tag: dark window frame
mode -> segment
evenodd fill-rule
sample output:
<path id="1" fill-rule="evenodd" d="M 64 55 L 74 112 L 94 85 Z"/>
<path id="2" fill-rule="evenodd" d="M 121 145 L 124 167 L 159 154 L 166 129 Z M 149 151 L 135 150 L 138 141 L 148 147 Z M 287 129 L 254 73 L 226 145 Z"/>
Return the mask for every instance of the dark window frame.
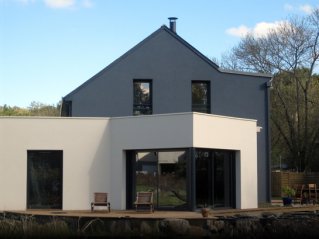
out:
<path id="1" fill-rule="evenodd" d="M 63 158 L 64 155 L 63 150 L 27 150 L 27 173 L 26 198 L 27 199 L 26 204 L 26 208 L 29 209 L 62 209 L 63 207 L 63 168 L 64 162 Z M 31 185 L 31 181 L 30 166 L 32 158 L 32 154 L 48 154 L 57 154 L 58 158 L 53 160 L 59 160 L 61 164 L 61 168 L 59 169 L 59 173 L 60 177 L 59 178 L 61 183 L 60 200 L 60 204 L 58 207 L 54 207 L 47 205 L 42 206 L 35 208 L 33 208 L 33 204 L 31 202 L 31 193 L 30 189 Z M 35 160 L 41 160 L 39 158 Z"/>
<path id="2" fill-rule="evenodd" d="M 236 154 L 236 150 L 217 149 L 209 148 L 194 148 L 193 161 L 194 159 L 194 173 L 195 177 L 194 181 L 195 185 L 194 187 L 195 189 L 194 194 L 196 197 L 194 200 L 196 208 L 200 207 L 200 202 L 197 201 L 197 190 L 198 185 L 205 185 L 204 187 L 208 197 L 210 198 L 205 200 L 205 204 L 208 204 L 210 206 L 214 205 L 216 201 L 215 194 L 220 191 L 216 188 L 216 171 L 217 173 L 216 161 L 218 159 L 216 154 L 222 154 L 226 157 L 223 160 L 224 168 L 223 166 L 224 174 L 224 185 L 223 206 L 218 206 L 217 204 L 212 208 L 236 208 Z M 201 157 L 195 156 L 199 153 L 207 153 L 206 157 L 210 166 L 204 168 L 208 169 L 208 173 L 209 179 L 207 183 L 203 182 L 198 184 L 198 177 L 204 175 L 198 173 L 198 164 Z"/>
<path id="3" fill-rule="evenodd" d="M 133 115 L 149 115 L 153 114 L 153 84 L 151 79 L 133 79 Z M 149 96 L 150 94 L 149 101 L 151 101 L 147 104 L 136 104 L 135 101 L 135 83 L 145 83 L 149 84 Z"/>
<path id="4" fill-rule="evenodd" d="M 183 207 L 179 207 L 175 208 L 162 206 L 158 208 L 158 205 L 154 205 L 157 210 L 183 211 L 194 210 L 195 203 L 192 201 L 194 197 L 192 193 L 194 191 L 192 181 L 194 177 L 191 170 L 192 166 L 191 165 L 193 156 L 192 155 L 192 148 L 161 148 L 155 149 L 149 148 L 151 149 L 142 149 L 126 150 L 126 191 L 127 195 L 126 200 L 126 209 L 133 209 L 133 203 L 136 198 L 136 188 L 135 190 L 136 182 L 136 171 L 137 167 L 136 160 L 136 153 L 149 152 L 157 153 L 160 152 L 168 152 L 181 151 L 185 151 L 186 155 L 186 163 L 185 167 L 186 177 L 186 187 L 187 203 Z"/>
<path id="5" fill-rule="evenodd" d="M 200 151 L 208 151 L 210 156 L 211 155 L 219 152 L 224 153 L 229 155 L 228 161 L 230 162 L 226 170 L 228 171 L 227 174 L 229 180 L 227 186 L 230 194 L 227 194 L 227 200 L 225 197 L 225 207 L 217 207 L 220 208 L 236 208 L 236 188 L 236 150 L 231 150 L 208 148 L 160 148 L 158 149 L 140 149 L 126 150 L 126 209 L 133 209 L 133 202 L 135 201 L 136 193 L 136 171 L 137 167 L 135 155 L 139 152 L 166 152 L 181 151 L 181 150 L 185 151 L 187 155 L 186 164 L 186 182 L 187 202 L 183 208 L 168 208 L 162 207 L 158 208 L 156 207 L 157 210 L 173 210 L 186 211 L 190 210 L 195 211 L 199 209 L 197 199 L 197 167 L 198 159 L 195 155 Z M 210 191 L 210 195 L 215 192 Z M 213 171 L 209 172 L 214 176 L 213 175 Z M 210 160 L 215 160 L 210 157 Z M 212 188 L 208 190 L 212 190 Z"/>
<path id="6" fill-rule="evenodd" d="M 192 108 L 192 112 L 197 112 L 210 114 L 211 112 L 211 82 L 209 81 L 197 80 L 195 80 L 191 82 L 191 90 Z M 196 84 L 205 84 L 207 85 L 206 90 L 207 88 L 207 104 L 194 104 L 193 99 L 193 85 Z"/>

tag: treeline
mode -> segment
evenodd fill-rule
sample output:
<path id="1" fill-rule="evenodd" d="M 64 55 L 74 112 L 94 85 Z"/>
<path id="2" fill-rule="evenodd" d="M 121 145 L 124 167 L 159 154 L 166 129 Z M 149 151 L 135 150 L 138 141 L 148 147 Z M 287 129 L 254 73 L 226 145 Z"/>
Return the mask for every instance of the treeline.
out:
<path id="1" fill-rule="evenodd" d="M 311 15 L 303 17 L 293 17 L 279 24 L 277 28 L 269 30 L 268 34 L 261 36 L 257 36 L 250 34 L 243 38 L 228 54 L 224 56 L 223 66 L 231 69 L 273 74 L 272 83 L 270 109 L 271 143 L 271 152 L 273 165 L 284 166 L 292 170 L 301 171 L 319 171 L 319 77 L 318 73 L 319 67 L 319 9 L 316 9 Z"/>
<path id="2" fill-rule="evenodd" d="M 48 116 L 55 117 L 60 116 L 60 114 L 61 102 L 60 102 L 55 105 L 49 105 L 38 102 L 33 101 L 27 108 L 23 108 L 15 106 L 10 106 L 6 105 L 0 106 L 0 116 Z"/>

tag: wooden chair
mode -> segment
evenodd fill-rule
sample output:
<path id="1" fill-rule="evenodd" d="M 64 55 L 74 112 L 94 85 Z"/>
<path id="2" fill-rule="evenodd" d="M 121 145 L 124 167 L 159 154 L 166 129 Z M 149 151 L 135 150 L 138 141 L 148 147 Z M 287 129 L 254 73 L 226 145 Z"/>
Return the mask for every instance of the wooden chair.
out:
<path id="1" fill-rule="evenodd" d="M 94 202 L 91 202 L 91 209 L 92 213 L 94 210 L 94 206 L 106 206 L 108 210 L 109 213 L 111 210 L 110 201 L 109 203 L 107 199 L 108 195 L 109 194 L 102 192 L 97 192 L 95 193 L 94 194 Z"/>
<path id="2" fill-rule="evenodd" d="M 150 212 L 154 212 L 153 199 L 153 192 L 137 192 L 136 201 L 135 200 L 134 204 L 137 212 L 139 206 L 146 206 L 150 208 Z"/>
<path id="3" fill-rule="evenodd" d="M 316 204 L 318 202 L 317 199 L 317 193 L 316 184 L 310 183 L 312 184 L 308 184 L 308 201 L 309 203 Z"/>
<path id="4" fill-rule="evenodd" d="M 301 204 L 305 203 L 304 193 L 305 191 L 305 185 L 301 184 L 295 184 L 293 187 L 295 191 L 295 196 L 294 194 L 293 200 L 294 204 L 298 203 Z"/>

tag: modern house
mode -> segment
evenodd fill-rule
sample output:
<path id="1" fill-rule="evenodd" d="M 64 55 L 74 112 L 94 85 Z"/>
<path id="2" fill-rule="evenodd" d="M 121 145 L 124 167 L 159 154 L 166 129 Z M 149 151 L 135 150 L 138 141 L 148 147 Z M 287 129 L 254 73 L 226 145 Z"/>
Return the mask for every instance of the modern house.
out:
<path id="1" fill-rule="evenodd" d="M 132 209 L 136 191 L 154 191 L 155 209 L 192 210 L 208 205 L 214 208 L 257 208 L 259 202 L 270 201 L 269 132 L 269 114 L 268 107 L 271 76 L 267 75 L 222 70 L 214 63 L 189 44 L 176 33 L 176 18 L 170 18 L 170 27 L 163 26 L 90 79 L 63 98 L 61 115 L 70 117 L 54 118 L 0 118 L 0 149 L 2 153 L 0 183 L 6 193 L 0 199 L 0 209 L 51 208 L 70 209 L 88 209 L 94 192 L 103 191 L 110 193 L 111 208 L 124 209 Z M 11 185 L 5 184 L 10 179 Z"/>

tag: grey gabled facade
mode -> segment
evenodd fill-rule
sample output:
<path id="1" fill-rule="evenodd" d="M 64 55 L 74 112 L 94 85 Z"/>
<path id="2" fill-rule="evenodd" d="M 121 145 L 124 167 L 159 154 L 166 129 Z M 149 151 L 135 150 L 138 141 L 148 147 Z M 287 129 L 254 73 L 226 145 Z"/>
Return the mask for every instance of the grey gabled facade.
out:
<path id="1" fill-rule="evenodd" d="M 265 202 L 270 200 L 270 159 L 269 154 L 270 150 L 269 137 L 269 83 L 272 76 L 266 75 L 222 70 L 214 63 L 207 58 L 179 36 L 174 30 L 164 25 L 152 34 L 90 79 L 63 98 L 62 115 L 77 117 L 105 117 L 132 116 L 134 109 L 134 81 L 149 82 L 151 89 L 151 114 L 186 112 L 192 112 L 192 82 L 206 82 L 209 90 L 208 99 L 209 113 L 257 120 L 257 125 L 261 128 L 257 140 L 258 179 L 254 178 L 250 180 L 258 180 L 258 202 Z"/>

